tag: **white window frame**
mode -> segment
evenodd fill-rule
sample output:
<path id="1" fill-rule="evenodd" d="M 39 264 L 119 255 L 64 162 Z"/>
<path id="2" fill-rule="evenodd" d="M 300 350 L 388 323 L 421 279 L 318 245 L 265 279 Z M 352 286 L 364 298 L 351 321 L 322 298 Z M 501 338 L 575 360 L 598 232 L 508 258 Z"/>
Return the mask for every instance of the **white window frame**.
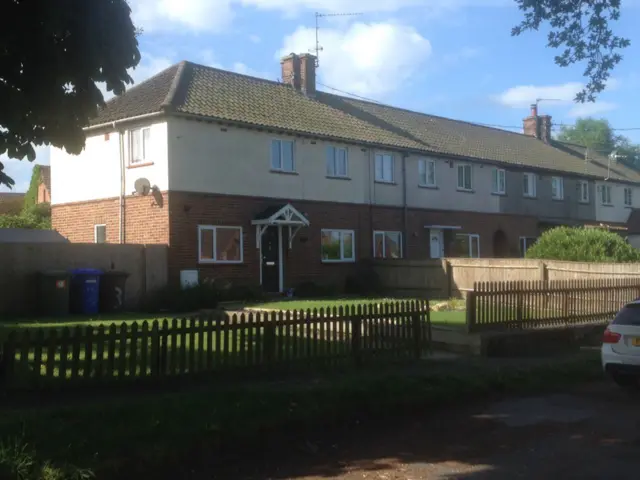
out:
<path id="1" fill-rule="evenodd" d="M 388 153 L 382 153 L 380 152 L 375 154 L 374 163 L 374 178 L 376 182 L 381 183 L 390 183 L 390 184 L 395 182 L 395 155 Z M 385 178 L 384 173 L 384 166 L 385 160 L 389 160 L 391 164 L 391 178 L 389 179 Z M 378 163 L 379 159 L 382 163 L 382 173 L 380 177 L 378 174 Z"/>
<path id="2" fill-rule="evenodd" d="M 539 239 L 535 237 L 530 237 L 522 236 L 520 237 L 519 238 L 519 245 L 521 258 L 524 258 L 527 250 L 531 246 L 528 241 L 533 240 L 531 244 L 535 243 Z M 522 248 L 524 242 L 524 251 Z"/>
<path id="3" fill-rule="evenodd" d="M 469 258 L 481 258 L 480 245 L 480 238 L 479 234 L 456 233 L 455 236 L 456 237 L 464 236 L 468 238 L 468 240 Z M 474 238 L 477 240 L 477 251 L 478 255 L 477 257 L 473 257 L 472 254 L 473 251 L 472 246 L 471 239 Z"/>
<path id="4" fill-rule="evenodd" d="M 537 198 L 537 174 L 525 172 L 523 175 L 523 181 L 526 177 L 527 181 L 527 185 L 530 192 L 524 192 L 524 181 L 523 184 L 523 196 L 527 198 Z"/>
<path id="5" fill-rule="evenodd" d="M 493 168 L 492 173 L 492 193 L 499 195 L 506 195 L 506 170 L 498 168 Z M 502 187 L 500 184 L 500 176 L 502 173 Z"/>
<path id="6" fill-rule="evenodd" d="M 324 233 L 331 233 L 336 232 L 340 234 L 340 259 L 323 259 L 323 249 L 322 241 L 320 242 L 321 254 L 321 261 L 324 263 L 354 263 L 356 258 L 356 244 L 355 231 L 346 229 L 335 229 L 328 228 L 324 229 L 321 229 L 321 238 Z M 345 258 L 344 253 L 344 243 L 343 236 L 346 234 L 350 234 L 352 237 L 352 258 Z"/>
<path id="7" fill-rule="evenodd" d="M 206 225 L 198 225 L 198 261 L 202 264 L 241 264 L 244 260 L 244 244 L 243 227 L 239 226 Z M 240 230 L 240 260 L 217 260 L 216 256 L 217 254 L 217 229 L 225 229 Z M 213 250 L 211 259 L 201 258 L 202 242 L 202 231 L 212 231 L 213 239 Z"/>
<path id="8" fill-rule="evenodd" d="M 385 231 L 373 230 L 373 254 L 374 258 L 379 258 L 376 254 L 376 235 L 383 235 L 382 249 L 383 249 L 381 258 L 387 259 L 386 244 L 384 240 L 387 234 L 394 234 L 398 235 L 398 241 L 400 252 L 399 260 L 400 259 L 404 258 L 403 245 L 403 239 L 402 232 L 398 231 Z"/>
<path id="9" fill-rule="evenodd" d="M 107 225 L 105 224 L 95 224 L 94 227 L 94 243 L 99 243 L 98 240 L 98 228 L 100 227 L 104 227 L 104 235 L 105 239 L 104 243 L 107 243 Z"/>
<path id="10" fill-rule="evenodd" d="M 584 203 L 585 204 L 589 203 L 589 182 L 587 181 L 581 180 L 579 183 L 580 195 L 579 199 L 580 203 Z M 584 196 L 583 193 L 587 193 Z"/>
<path id="11" fill-rule="evenodd" d="M 552 198 L 555 200 L 564 200 L 564 184 L 563 177 L 553 176 L 551 180 L 552 182 Z"/>
<path id="12" fill-rule="evenodd" d="M 129 154 L 128 163 L 131 166 L 139 165 L 151 162 L 149 153 L 150 145 L 147 145 L 145 141 L 145 132 L 148 132 L 148 136 L 149 144 L 151 141 L 151 127 L 144 127 L 136 129 L 132 129 L 128 131 Z M 142 158 L 138 159 L 134 158 L 134 132 L 140 132 L 140 137 L 142 154 Z"/>
<path id="13" fill-rule="evenodd" d="M 457 190 L 462 191 L 467 191 L 465 192 L 473 191 L 473 168 L 472 164 L 466 163 L 457 164 L 456 175 L 457 173 Z M 465 187 L 466 181 L 466 177 L 464 172 L 468 169 L 469 175 L 469 187 Z M 463 186 L 460 185 L 460 172 L 461 168 L 463 172 Z"/>
<path id="14" fill-rule="evenodd" d="M 600 185 L 600 200 L 602 205 L 609 206 L 613 205 L 612 198 L 612 189 L 611 185 Z M 605 192 L 608 192 L 607 196 L 609 201 L 605 201 Z"/>
<path id="15" fill-rule="evenodd" d="M 627 207 L 632 207 L 633 205 L 633 191 L 632 187 L 624 187 L 624 194 L 623 192 L 624 198 L 624 205 Z M 627 193 L 630 195 L 628 195 L 629 199 L 629 202 L 627 202 Z"/>
<path id="16" fill-rule="evenodd" d="M 286 139 L 278 138 L 272 138 L 269 144 L 270 167 L 271 171 L 277 172 L 292 173 L 296 173 L 296 162 L 295 141 Z M 287 143 L 291 144 L 292 160 L 292 169 L 290 170 L 284 168 L 283 143 Z M 274 142 L 278 142 L 280 144 L 279 153 L 280 151 L 279 165 L 274 166 L 273 145 Z"/>
<path id="17" fill-rule="evenodd" d="M 349 178 L 349 162 L 348 147 L 339 147 L 332 145 L 328 145 L 326 151 L 326 177 L 345 178 Z M 345 170 L 344 174 L 339 174 L 338 163 L 339 158 L 338 155 L 338 151 L 343 151 L 345 160 Z M 333 173 L 331 170 L 332 167 Z"/>
<path id="18" fill-rule="evenodd" d="M 419 186 L 424 187 L 433 188 L 437 186 L 436 169 L 436 161 L 432 159 L 423 158 L 419 160 L 418 166 L 419 174 L 418 178 Z M 430 165 L 433 171 L 433 177 L 431 183 L 429 180 L 429 171 Z"/>

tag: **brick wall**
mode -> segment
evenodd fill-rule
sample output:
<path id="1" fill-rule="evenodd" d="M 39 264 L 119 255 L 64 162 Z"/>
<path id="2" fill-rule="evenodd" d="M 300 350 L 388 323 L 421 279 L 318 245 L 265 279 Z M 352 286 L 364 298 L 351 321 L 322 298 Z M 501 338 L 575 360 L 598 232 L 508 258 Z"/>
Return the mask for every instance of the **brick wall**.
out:
<path id="1" fill-rule="evenodd" d="M 251 225 L 251 219 L 268 207 L 286 202 L 282 200 L 262 198 L 176 192 L 171 192 L 169 209 L 170 221 L 170 248 L 169 260 L 170 278 L 176 279 L 181 269 L 198 269 L 202 278 L 226 279 L 240 283 L 258 284 L 260 276 L 260 260 L 256 242 L 255 226 Z M 321 228 L 355 230 L 356 259 L 367 259 L 373 256 L 373 230 L 403 231 L 403 208 L 302 201 L 297 200 L 290 203 L 308 217 L 311 225 L 300 230 L 289 250 L 285 235 L 284 269 L 285 287 L 294 286 L 303 281 L 343 284 L 346 276 L 357 269 L 354 263 L 322 263 L 320 254 L 321 250 L 320 238 Z M 480 235 L 481 256 L 488 257 L 493 256 L 493 236 L 499 229 L 505 233 L 512 256 L 518 255 L 519 236 L 537 236 L 537 220 L 532 217 L 409 209 L 407 213 L 406 258 L 425 259 L 429 257 L 429 233 L 424 225 L 453 225 L 462 227 L 461 233 L 476 233 Z M 244 263 L 240 264 L 198 265 L 198 225 L 243 226 Z"/>
<path id="2" fill-rule="evenodd" d="M 250 223 L 258 214 L 270 206 L 287 203 L 281 199 L 175 192 L 170 192 L 158 196 L 126 197 L 126 243 L 170 244 L 168 263 L 170 281 L 177 283 L 180 269 L 199 269 L 201 279 L 210 278 L 229 280 L 235 283 L 258 285 L 260 277 L 260 257 L 256 242 L 256 227 Z M 373 254 L 373 230 L 404 231 L 404 213 L 403 208 L 304 201 L 295 200 L 291 204 L 310 219 L 310 227 L 301 229 L 293 240 L 292 249 L 288 249 L 288 230 L 284 228 L 284 287 L 294 286 L 303 281 L 344 285 L 346 276 L 357 271 L 354 263 L 322 263 L 321 258 L 321 229 L 346 229 L 355 231 L 356 259 L 370 259 Z M 533 237 L 538 235 L 537 219 L 533 217 L 465 212 L 409 209 L 406 213 L 407 220 L 405 258 L 420 260 L 429 258 L 429 232 L 425 225 L 461 226 L 459 232 L 479 234 L 481 257 L 492 257 L 494 232 L 501 230 L 505 234 L 511 256 L 518 256 L 519 236 Z M 107 243 L 119 243 L 119 199 L 115 199 L 52 206 L 52 220 L 54 228 L 73 242 L 94 242 L 94 224 L 107 224 Z M 243 246 L 244 262 L 240 264 L 198 264 L 198 225 L 239 226 L 243 227 Z"/>
<path id="3" fill-rule="evenodd" d="M 94 243 L 94 225 L 106 225 L 107 243 L 119 243 L 119 198 L 108 199 L 85 202 L 52 205 L 52 224 L 53 228 L 74 243 Z M 168 215 L 168 193 L 151 196 L 129 196 L 125 198 L 125 243 L 144 244 L 168 244 L 169 240 Z"/>

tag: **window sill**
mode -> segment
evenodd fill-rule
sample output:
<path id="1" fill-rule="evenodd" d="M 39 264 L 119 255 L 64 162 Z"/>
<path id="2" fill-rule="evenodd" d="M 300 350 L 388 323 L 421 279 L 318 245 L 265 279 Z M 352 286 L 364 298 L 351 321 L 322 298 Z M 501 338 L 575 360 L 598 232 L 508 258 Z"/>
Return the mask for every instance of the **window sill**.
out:
<path id="1" fill-rule="evenodd" d="M 625 205 L 625 207 L 623 208 L 630 209 L 634 209 L 634 208 L 633 206 Z"/>
<path id="2" fill-rule="evenodd" d="M 197 262 L 202 265 L 241 265 L 245 263 L 242 261 L 221 261 L 211 260 L 201 259 Z"/>
<path id="3" fill-rule="evenodd" d="M 381 184 L 394 186 L 398 184 L 394 181 L 375 180 L 374 180 L 374 184 L 375 183 Z"/>
<path id="4" fill-rule="evenodd" d="M 588 201 L 579 201 L 579 204 L 585 205 L 589 205 L 590 202 Z"/>
<path id="5" fill-rule="evenodd" d="M 127 166 L 127 170 L 128 169 L 140 168 L 154 165 L 154 162 L 146 162 L 142 163 L 130 164 Z"/>
<path id="6" fill-rule="evenodd" d="M 355 263 L 355 259 L 339 260 L 331 260 L 323 259 L 320 261 L 324 264 L 338 264 L 351 263 Z"/>
<path id="7" fill-rule="evenodd" d="M 612 204 L 601 204 L 602 207 L 614 207 L 614 205 Z"/>
<path id="8" fill-rule="evenodd" d="M 471 194 L 475 193 L 475 190 L 471 189 L 467 189 L 457 188 L 456 191 L 462 193 L 467 193 Z"/>
<path id="9" fill-rule="evenodd" d="M 523 195 L 523 197 L 524 199 L 537 200 L 537 196 Z"/>
<path id="10" fill-rule="evenodd" d="M 507 196 L 506 192 L 502 193 L 496 192 L 491 192 L 491 195 L 496 196 L 506 197 Z"/>
<path id="11" fill-rule="evenodd" d="M 437 190 L 440 188 L 436 185 L 430 185 L 422 184 L 418 184 L 419 189 L 420 188 L 432 190 Z"/>
<path id="12" fill-rule="evenodd" d="M 326 175 L 327 180 L 328 179 L 335 180 L 343 180 L 350 181 L 351 179 L 352 178 L 348 176 L 330 175 Z"/>
<path id="13" fill-rule="evenodd" d="M 294 171 L 290 171 L 274 169 L 272 169 L 274 168 L 270 169 L 270 173 L 286 175 L 299 175 L 298 172 Z"/>

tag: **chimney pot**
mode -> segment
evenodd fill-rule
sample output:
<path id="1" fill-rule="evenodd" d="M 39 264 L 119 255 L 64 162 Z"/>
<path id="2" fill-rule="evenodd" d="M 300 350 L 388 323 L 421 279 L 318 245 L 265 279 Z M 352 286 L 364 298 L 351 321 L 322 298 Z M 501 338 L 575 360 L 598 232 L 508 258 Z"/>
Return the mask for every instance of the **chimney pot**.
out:
<path id="1" fill-rule="evenodd" d="M 531 104 L 531 116 L 533 117 L 537 117 L 538 115 L 538 109 L 537 104 Z"/>

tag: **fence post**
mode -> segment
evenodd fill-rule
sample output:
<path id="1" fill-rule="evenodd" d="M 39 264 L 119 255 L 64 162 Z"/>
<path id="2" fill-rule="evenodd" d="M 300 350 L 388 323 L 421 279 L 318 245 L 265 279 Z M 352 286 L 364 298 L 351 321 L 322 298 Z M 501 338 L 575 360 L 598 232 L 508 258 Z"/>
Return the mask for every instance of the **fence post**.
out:
<path id="1" fill-rule="evenodd" d="M 15 339 L 16 335 L 14 331 L 11 331 L 8 336 L 2 347 L 2 351 L 0 353 L 0 384 L 6 392 L 9 389 L 12 379 L 14 373 L 15 353 L 16 344 Z"/>
<path id="2" fill-rule="evenodd" d="M 351 347 L 355 365 L 359 367 L 362 363 L 361 354 L 361 325 L 362 317 L 356 313 L 356 311 L 354 308 L 354 314 L 351 319 L 351 327 L 352 331 L 351 342 Z M 362 309 L 358 308 L 357 312 L 361 314 Z"/>
<path id="3" fill-rule="evenodd" d="M 276 337 L 276 327 L 275 323 L 271 320 L 267 320 L 264 326 L 264 343 L 263 347 L 264 349 L 263 353 L 266 365 L 270 365 L 273 363 L 275 355 Z"/>
<path id="4" fill-rule="evenodd" d="M 452 293 L 453 287 L 452 289 L 453 283 L 453 271 L 451 263 L 449 260 L 445 259 L 444 261 L 445 267 L 445 276 L 447 284 L 446 285 L 446 292 L 447 298 L 452 298 L 453 294 Z"/>
<path id="5" fill-rule="evenodd" d="M 418 361 L 421 357 L 422 353 L 422 341 L 421 322 L 421 318 L 419 309 L 419 305 L 415 302 L 410 302 L 413 309 L 412 316 L 412 332 L 414 339 L 414 351 L 415 357 Z"/>
<path id="6" fill-rule="evenodd" d="M 470 333 L 474 331 L 476 326 L 476 299 L 475 284 L 474 287 L 474 291 L 467 292 L 466 303 L 466 325 L 467 333 Z"/>

